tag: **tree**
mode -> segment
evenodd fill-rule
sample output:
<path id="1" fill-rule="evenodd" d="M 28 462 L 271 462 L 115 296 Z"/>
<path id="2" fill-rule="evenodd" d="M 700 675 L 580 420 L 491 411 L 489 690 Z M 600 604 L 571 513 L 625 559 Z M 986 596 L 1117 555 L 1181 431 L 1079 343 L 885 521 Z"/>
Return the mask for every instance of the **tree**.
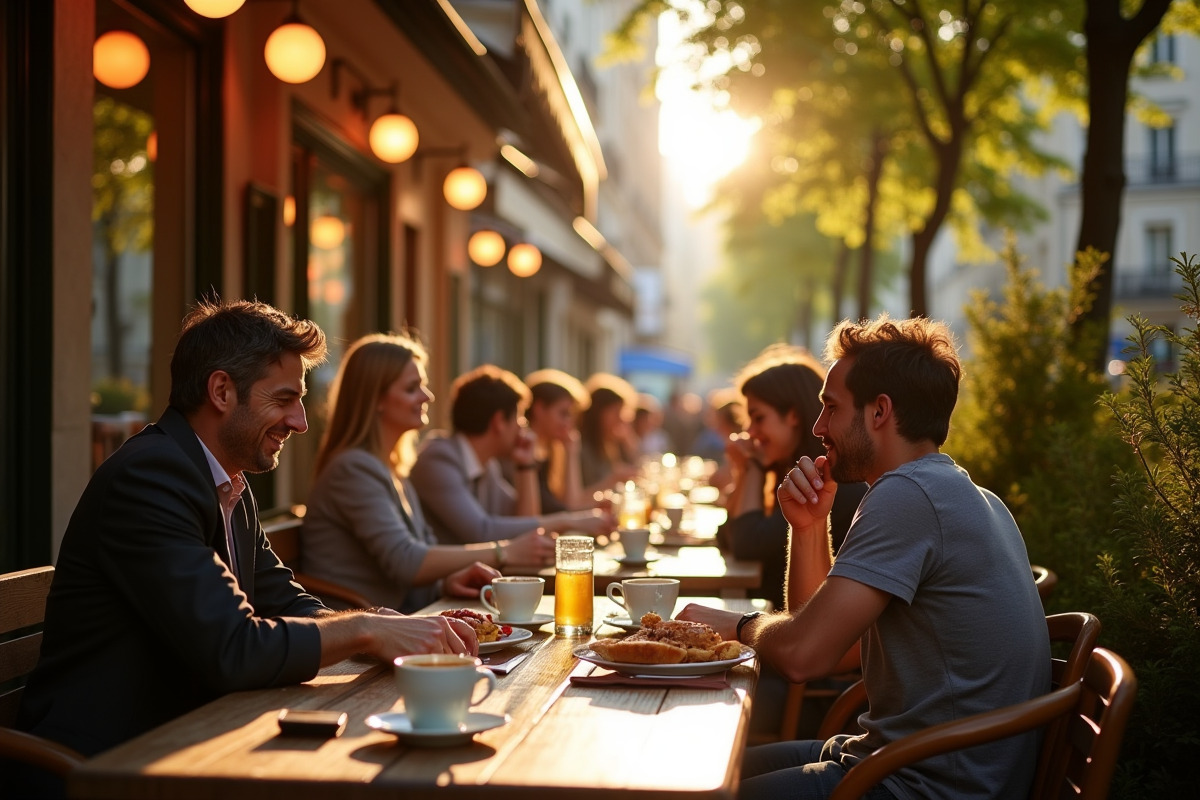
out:
<path id="1" fill-rule="evenodd" d="M 645 0 L 629 17 L 617 38 L 630 42 L 639 20 L 661 12 L 672 12 L 697 30 L 690 40 L 710 59 L 723 60 L 729 67 L 710 82 L 741 113 L 761 113 L 768 124 L 791 130 L 794 147 L 776 152 L 791 169 L 795 204 L 825 199 L 818 221 L 823 232 L 839 230 L 860 241 L 869 236 L 867 202 L 885 221 L 894 216 L 911 232 L 910 310 L 927 314 L 926 264 L 931 247 L 944 224 L 952 224 L 966 258 L 986 252 L 978 233 L 977 220 L 1023 227 L 1044 213 L 1015 190 L 1010 179 L 1017 170 L 1033 173 L 1067 166 L 1036 147 L 1032 137 L 1046 122 L 1026 101 L 1021 90 L 1032 77 L 1064 71 L 1078 54 L 1059 6 L 1026 0 L 974 1 L 928 7 L 919 0 L 829 3 L 812 0 L 714 0 L 703 7 L 683 0 Z M 873 153 L 885 154 L 878 183 L 872 184 Z"/>
<path id="2" fill-rule="evenodd" d="M 1117 0 L 1087 0 L 1083 27 L 1087 42 L 1088 125 L 1086 150 L 1081 183 L 1081 218 L 1076 251 L 1083 252 L 1090 248 L 1110 256 L 1106 265 L 1094 278 L 1091 287 L 1095 302 L 1090 312 L 1079 319 L 1072 332 L 1079 336 L 1086 327 L 1100 326 L 1107 331 L 1112 312 L 1112 287 L 1115 264 L 1113 258 L 1120 221 L 1124 185 L 1124 126 L 1129 97 L 1129 79 L 1135 52 L 1163 20 L 1173 0 L 1146 0 L 1130 17 L 1122 13 L 1127 4 Z M 1175 3 L 1175 26 L 1200 30 L 1196 4 Z M 1105 339 L 1092 354 L 1091 361 L 1095 369 L 1102 370 L 1108 353 Z"/>

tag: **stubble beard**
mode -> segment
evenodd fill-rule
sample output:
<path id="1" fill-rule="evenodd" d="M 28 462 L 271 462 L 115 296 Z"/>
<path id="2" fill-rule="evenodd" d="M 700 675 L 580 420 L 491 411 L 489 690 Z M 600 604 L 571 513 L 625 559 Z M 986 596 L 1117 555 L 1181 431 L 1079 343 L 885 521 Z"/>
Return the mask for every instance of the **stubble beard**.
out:
<path id="1" fill-rule="evenodd" d="M 232 456 L 237 463 L 243 465 L 242 471 L 253 473 L 260 473 L 272 470 L 278 466 L 281 450 L 269 453 L 264 450 L 262 444 L 264 437 L 259 435 L 257 422 L 246 406 L 238 405 L 231 416 L 228 423 L 221 429 L 218 437 L 224 451 Z"/>
<path id="2" fill-rule="evenodd" d="M 831 475 L 837 483 L 865 481 L 869 469 L 875 458 L 875 452 L 873 442 L 867 434 L 861 411 L 855 416 L 843 442 L 834 442 L 837 453 L 837 457 L 832 466 Z"/>

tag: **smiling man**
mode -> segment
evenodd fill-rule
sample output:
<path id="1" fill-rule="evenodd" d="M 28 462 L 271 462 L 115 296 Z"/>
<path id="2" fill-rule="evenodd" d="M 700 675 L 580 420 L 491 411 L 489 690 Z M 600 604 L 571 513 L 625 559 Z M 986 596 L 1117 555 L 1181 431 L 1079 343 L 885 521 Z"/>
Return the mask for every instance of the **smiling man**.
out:
<path id="1" fill-rule="evenodd" d="M 781 510 L 790 525 L 788 613 L 758 617 L 689 605 L 679 617 L 710 623 L 721 635 L 754 645 L 760 658 L 797 683 L 854 667 L 859 654 L 870 708 L 859 720 L 863 735 L 838 735 L 826 741 L 786 741 L 747 750 L 739 798 L 825 798 L 849 768 L 877 748 L 931 726 L 1030 699 L 1049 690 L 1050 652 L 1044 613 L 1032 577 L 1024 542 L 1012 516 L 995 494 L 976 485 L 940 448 L 946 439 L 962 373 L 953 339 L 946 325 L 925 319 L 891 320 L 885 316 L 870 322 L 843 322 L 830 334 L 825 355 L 832 363 L 821 393 L 822 409 L 813 429 L 827 453 L 816 458 L 802 457 L 777 490 Z M 865 795 L 872 800 L 1025 797 L 1033 777 L 1039 739 L 1036 732 L 929 759 L 897 771 Z M 827 520 L 839 482 L 869 483 L 836 560 L 831 558 Z"/>
<path id="2" fill-rule="evenodd" d="M 262 302 L 201 303 L 186 319 L 171 362 L 170 404 L 159 420 L 128 441 L 100 466 L 84 491 L 65 533 L 47 606 L 41 657 L 24 693 L 18 726 L 89 755 L 98 753 L 226 693 L 296 683 L 312 678 L 320 667 L 362 652 L 384 659 L 415 652 L 475 652 L 476 640 L 468 625 L 442 617 L 407 618 L 386 610 L 333 613 L 300 587 L 270 549 L 243 473 L 273 470 L 289 436 L 306 431 L 304 372 L 325 359 L 325 335 L 313 321 L 295 319 Z"/>

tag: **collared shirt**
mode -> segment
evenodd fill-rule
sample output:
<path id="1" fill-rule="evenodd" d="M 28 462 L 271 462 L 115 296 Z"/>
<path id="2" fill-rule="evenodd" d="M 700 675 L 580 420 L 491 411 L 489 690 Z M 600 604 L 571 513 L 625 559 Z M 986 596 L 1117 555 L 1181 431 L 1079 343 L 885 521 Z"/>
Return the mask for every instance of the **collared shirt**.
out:
<path id="1" fill-rule="evenodd" d="M 236 579 L 238 575 L 237 553 L 232 524 L 232 513 L 238 502 L 245 487 L 245 482 L 241 472 L 231 478 L 202 440 L 197 436 L 207 461 L 222 504 L 227 546 L 230 562 L 228 566 Z"/>

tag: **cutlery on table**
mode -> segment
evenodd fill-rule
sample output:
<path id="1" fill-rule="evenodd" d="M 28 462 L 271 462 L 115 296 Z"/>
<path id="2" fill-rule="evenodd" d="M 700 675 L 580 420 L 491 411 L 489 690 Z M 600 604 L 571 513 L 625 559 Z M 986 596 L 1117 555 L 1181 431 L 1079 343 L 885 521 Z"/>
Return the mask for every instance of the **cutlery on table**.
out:
<path id="1" fill-rule="evenodd" d="M 529 654 L 523 652 L 507 658 L 496 663 L 490 663 L 496 656 L 481 658 L 485 667 L 497 675 L 506 675 L 527 658 Z"/>

